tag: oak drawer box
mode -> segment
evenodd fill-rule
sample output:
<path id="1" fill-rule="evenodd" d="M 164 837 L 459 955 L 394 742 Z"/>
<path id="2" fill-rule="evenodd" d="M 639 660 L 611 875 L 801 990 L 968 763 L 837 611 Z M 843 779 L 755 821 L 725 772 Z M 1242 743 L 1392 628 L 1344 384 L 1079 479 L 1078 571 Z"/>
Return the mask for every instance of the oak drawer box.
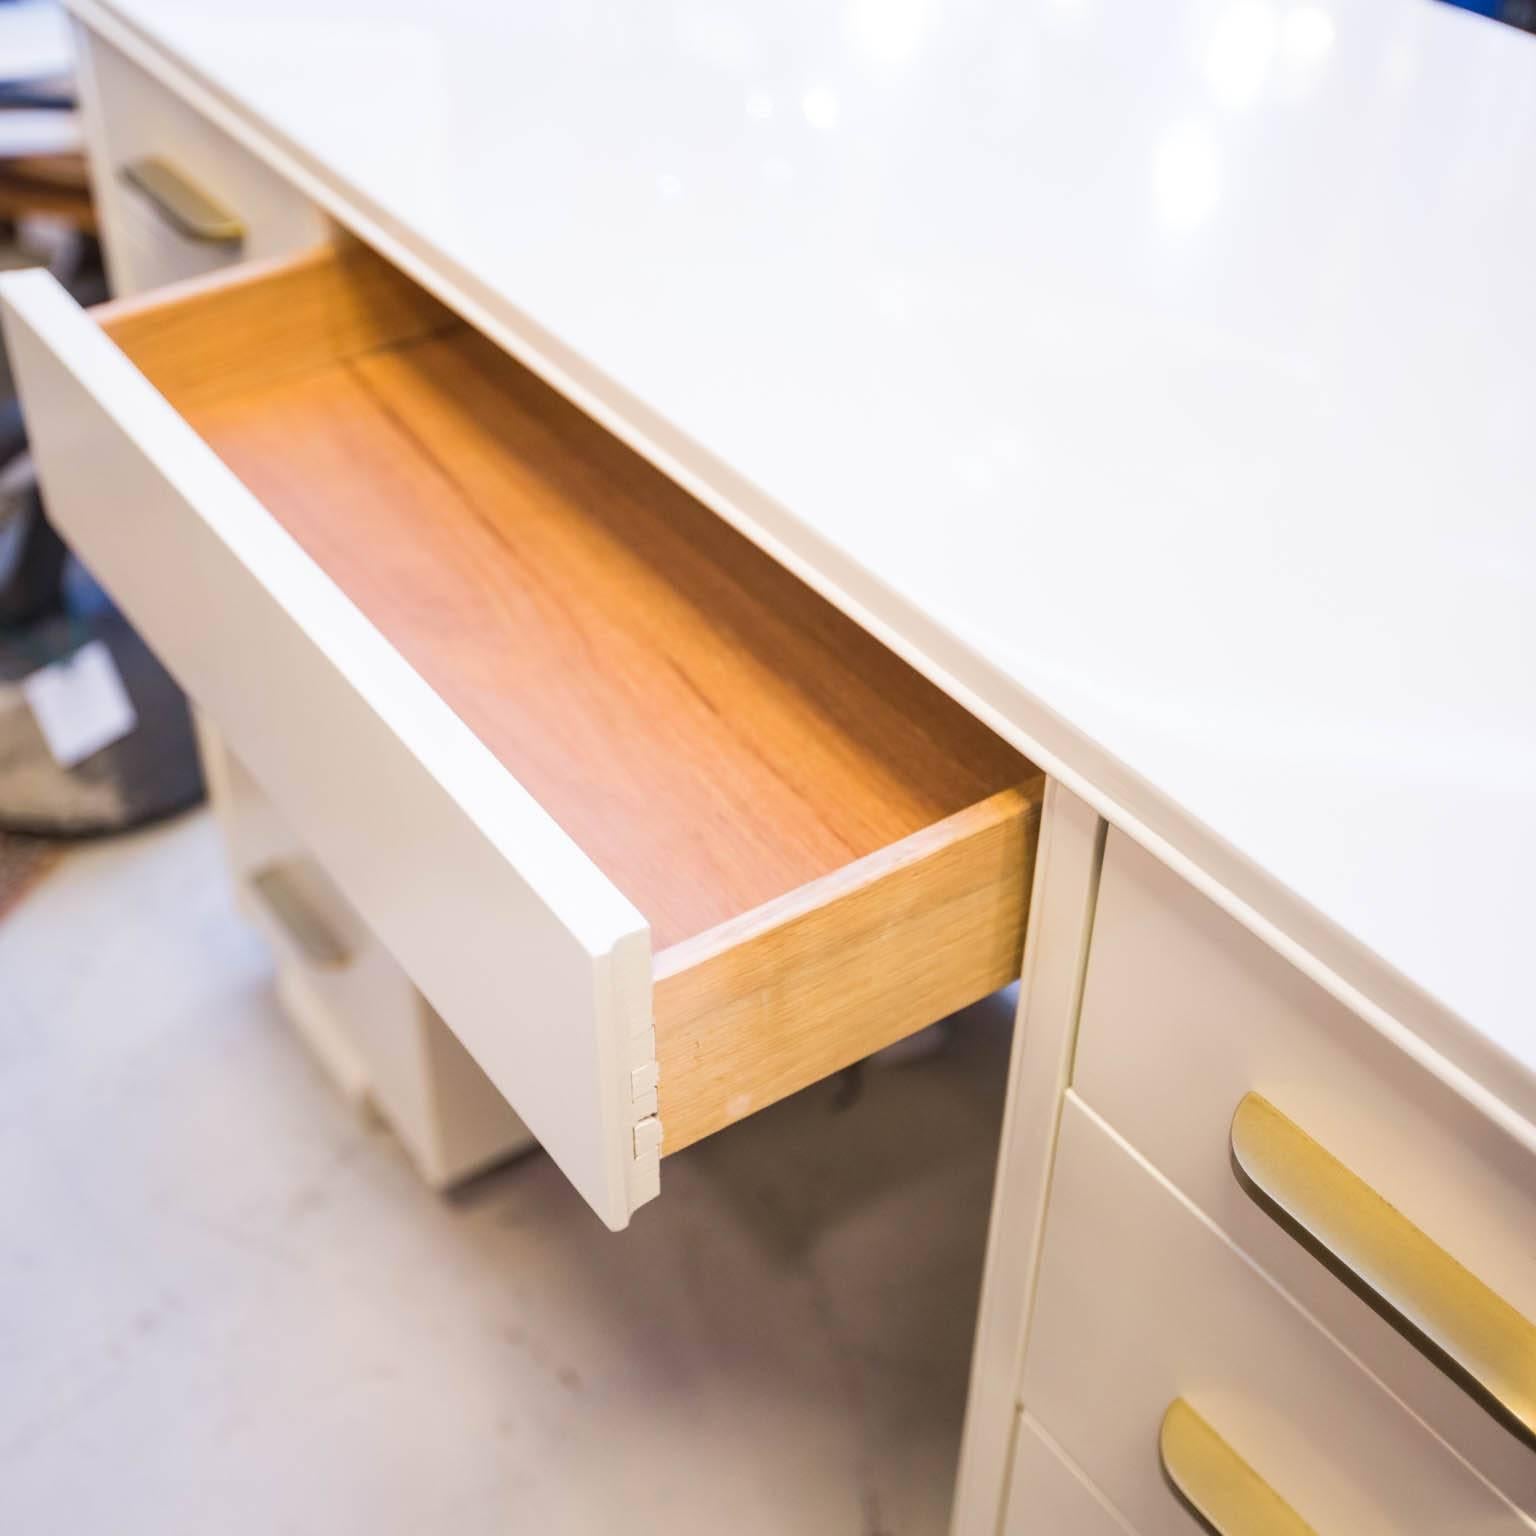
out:
<path id="1" fill-rule="evenodd" d="M 1170 1415 L 1192 1421 L 1319 1536 L 1444 1536 L 1448 1532 L 1519 1533 L 1528 1529 L 1519 1515 L 1069 1093 L 1065 1106 L 1023 1386 L 1025 1408 L 1141 1536 L 1192 1536 L 1200 1527 L 1170 1486 L 1184 1472 L 1163 1434 Z M 1282 1530 L 1290 1526 L 1233 1522 L 1228 1530 Z"/>
<path id="2" fill-rule="evenodd" d="M 676 1149 L 986 994 L 1018 974 L 1042 779 L 1026 761 L 762 553 L 363 247 L 352 245 L 85 314 L 42 272 L 4 280 L 6 331 L 52 516 L 237 752 L 296 834 L 586 1198 L 614 1227 L 656 1191 L 658 1151 Z"/>
<path id="3" fill-rule="evenodd" d="M 1081 1097 L 1514 1503 L 1536 1516 L 1536 1448 L 1443 1359 L 1435 1358 L 1382 1303 L 1392 1279 L 1369 1292 L 1333 1253 L 1315 1253 L 1254 1187 L 1233 1142 L 1234 1119 L 1242 1103 L 1272 1105 L 1292 1151 L 1283 1155 L 1346 1180 L 1346 1198 L 1382 1198 L 1469 1274 L 1449 1288 L 1483 1287 L 1527 1319 L 1536 1318 L 1536 1159 L 1525 1144 L 1393 1040 L 1361 1020 L 1129 840 L 1112 832 L 1107 845 L 1089 958 L 1073 1084 Z M 1516 1321 L 1493 1350 L 1499 1370 L 1536 1380 L 1532 1339 Z M 1456 1309 L 1479 1310 L 1484 1302 L 1452 1300 L 1444 1324 L 1457 1325 Z"/>

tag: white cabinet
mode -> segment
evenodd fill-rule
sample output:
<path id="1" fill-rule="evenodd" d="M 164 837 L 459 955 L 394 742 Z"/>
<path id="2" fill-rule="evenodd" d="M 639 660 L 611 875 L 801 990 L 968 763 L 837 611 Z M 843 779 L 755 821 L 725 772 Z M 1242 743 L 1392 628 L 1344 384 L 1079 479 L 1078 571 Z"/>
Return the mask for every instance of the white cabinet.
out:
<path id="1" fill-rule="evenodd" d="M 1033 1415 L 1143 1536 L 1191 1536 L 1199 1527 L 1168 1486 L 1158 1454 L 1160 1424 L 1172 1403 L 1184 1399 L 1315 1531 L 1370 1536 L 1437 1536 L 1456 1530 L 1519 1535 L 1529 1529 L 1517 1513 L 1082 1105 L 1070 1095 L 1059 1141 L 1043 1267 L 1023 1379 L 1023 1398 Z"/>
<path id="2" fill-rule="evenodd" d="M 1356 1016 L 1125 835 L 1100 823 L 1096 842 L 1082 828 L 1087 809 L 1053 784 L 1042 833 L 1034 918 L 984 1294 L 955 1533 L 976 1536 L 1054 1505 L 1069 1469 L 1100 1507 L 1072 1516 L 1096 1532 L 1106 1510 L 1141 1536 L 1200 1530 L 1160 1460 L 1160 1428 L 1173 1403 L 1183 1403 L 1238 1477 L 1318 1532 L 1529 1531 L 1536 1491 L 1527 1429 L 1536 1361 L 1536 1182 L 1531 1129 L 1407 1035 Z M 996 1458 L 1004 1409 L 1022 1416 L 1012 1468 Z M 1448 1351 L 1469 1342 L 1465 1364 Z"/>
<path id="3" fill-rule="evenodd" d="M 1260 1094 L 1525 1317 L 1536 1317 L 1536 1151 L 1509 1126 L 1466 1097 L 1419 1056 L 1352 1014 L 1128 839 L 1110 833 L 1097 904 L 1073 1083 L 1082 1098 L 1449 1442 L 1532 1518 L 1536 1518 L 1536 1450 L 1492 1418 L 1483 1404 L 1275 1220 L 1236 1177 L 1230 1136 L 1234 1114 L 1245 1095 Z"/>

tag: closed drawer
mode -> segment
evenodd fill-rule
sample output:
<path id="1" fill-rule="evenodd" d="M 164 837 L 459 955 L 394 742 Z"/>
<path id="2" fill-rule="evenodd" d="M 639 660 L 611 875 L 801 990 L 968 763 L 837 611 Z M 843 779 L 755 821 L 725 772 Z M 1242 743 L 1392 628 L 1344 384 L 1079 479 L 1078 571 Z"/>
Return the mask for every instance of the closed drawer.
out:
<path id="1" fill-rule="evenodd" d="M 1053 1178 L 1043 1261 L 1024 1374 L 1023 1405 L 1141 1536 L 1189 1536 L 1200 1528 L 1171 1488 L 1160 1458 L 1160 1430 L 1171 1404 L 1182 1401 L 1319 1536 L 1444 1536 L 1447 1532 L 1523 1533 L 1527 1523 L 1069 1092 Z"/>
<path id="2" fill-rule="evenodd" d="M 311 247 L 324 238 L 324 221 L 319 211 L 292 186 L 108 42 L 77 22 L 74 32 L 97 208 L 114 289 L 120 295 L 132 294 L 248 260 L 267 260 Z M 239 228 L 237 236 L 178 207 L 168 177 L 178 178 L 212 210 L 219 210 Z"/>
<path id="3" fill-rule="evenodd" d="M 1020 1414 L 1009 1476 L 1009 1497 L 1002 1536 L 1128 1536 L 1130 1530 L 1102 1498 L 1050 1444 L 1028 1414 Z"/>
<path id="4" fill-rule="evenodd" d="M 1232 1147 L 1233 1116 L 1246 1094 L 1260 1095 L 1526 1318 L 1536 1318 L 1536 1161 L 1528 1149 L 1389 1038 L 1355 1016 L 1128 839 L 1110 834 L 1096 912 L 1074 1075 L 1075 1091 L 1403 1399 L 1525 1511 L 1536 1516 L 1536 1449 L 1492 1416 L 1485 1405 L 1274 1218 L 1237 1176 Z M 1526 1376 L 1536 1368 L 1527 1343 Z"/>
<path id="5" fill-rule="evenodd" d="M 527 1129 L 322 870 L 295 841 L 240 764 L 219 747 L 213 760 L 221 777 L 220 810 L 242 908 L 267 941 L 276 961 L 278 990 L 288 1015 L 350 1103 L 379 1112 L 389 1123 L 423 1179 L 436 1188 L 447 1187 L 532 1144 Z"/>
<path id="6" fill-rule="evenodd" d="M 347 1098 L 384 1116 L 425 1182 L 443 1189 L 532 1144 L 522 1122 L 324 875 L 312 861 L 297 857 L 260 868 L 241 888 L 242 905 L 273 951 L 279 992 L 288 1013 Z"/>
<path id="7" fill-rule="evenodd" d="M 220 729 L 287 822 L 586 1198 L 615 1227 L 656 1190 L 659 1149 L 675 1150 L 1001 986 L 1018 974 L 1042 779 L 1029 764 L 827 604 L 377 258 L 354 246 L 86 315 L 42 272 L 6 278 L 0 299 L 51 513 Z"/>

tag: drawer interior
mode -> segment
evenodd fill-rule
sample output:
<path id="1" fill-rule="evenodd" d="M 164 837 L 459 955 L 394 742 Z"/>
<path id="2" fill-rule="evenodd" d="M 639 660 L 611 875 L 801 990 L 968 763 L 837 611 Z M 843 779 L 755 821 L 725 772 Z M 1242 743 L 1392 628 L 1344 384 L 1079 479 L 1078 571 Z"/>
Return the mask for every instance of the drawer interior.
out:
<path id="1" fill-rule="evenodd" d="M 278 266 L 233 274 L 96 311 L 108 333 L 349 597 L 649 920 L 656 952 L 658 1058 L 663 1084 L 697 1086 L 697 1104 L 664 1111 L 669 1152 L 733 1117 L 727 1088 L 741 1079 L 741 1059 L 707 1061 L 702 1036 L 739 1027 L 747 1052 L 763 1048 L 765 990 L 800 1020 L 785 1023 L 812 1059 L 787 1066 L 748 1110 L 971 1000 L 917 972 L 898 950 L 914 918 L 939 901 L 938 934 L 967 975 L 956 987 L 979 996 L 1017 975 L 1040 777 L 1013 749 L 715 515 L 366 248 L 349 243 Z M 884 981 L 868 1029 L 828 1042 L 848 1025 L 847 989 L 861 978 L 824 970 L 830 948 L 907 970 L 902 1008 Z"/>

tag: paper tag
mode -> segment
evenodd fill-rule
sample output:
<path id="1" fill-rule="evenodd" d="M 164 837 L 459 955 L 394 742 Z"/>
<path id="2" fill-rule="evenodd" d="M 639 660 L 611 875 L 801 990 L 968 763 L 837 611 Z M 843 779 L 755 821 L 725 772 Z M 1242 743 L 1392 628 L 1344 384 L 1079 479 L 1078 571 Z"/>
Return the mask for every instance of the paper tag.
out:
<path id="1" fill-rule="evenodd" d="M 129 734 L 137 725 L 137 716 L 106 642 L 94 639 L 66 658 L 43 668 L 22 680 L 21 688 L 53 757 L 61 767 L 70 768 Z"/>

